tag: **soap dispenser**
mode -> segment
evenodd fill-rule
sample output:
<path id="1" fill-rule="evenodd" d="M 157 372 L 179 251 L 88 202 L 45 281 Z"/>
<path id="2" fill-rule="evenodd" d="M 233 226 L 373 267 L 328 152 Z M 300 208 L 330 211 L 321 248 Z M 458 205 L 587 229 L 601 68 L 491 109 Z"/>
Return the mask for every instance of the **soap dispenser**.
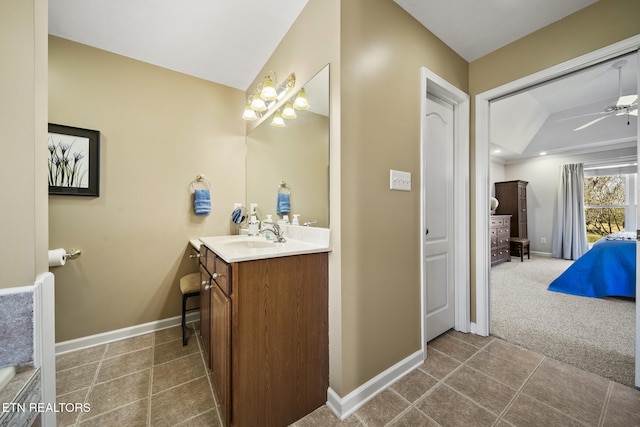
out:
<path id="1" fill-rule="evenodd" d="M 273 224 L 273 219 L 271 214 L 268 214 L 266 219 L 262 222 L 264 234 L 267 240 L 271 240 L 272 236 L 272 233 L 270 225 Z"/>
<path id="2" fill-rule="evenodd" d="M 249 236 L 257 236 L 259 233 L 259 223 L 257 219 L 256 215 L 251 215 L 249 223 L 248 232 Z"/>
<path id="3" fill-rule="evenodd" d="M 295 225 L 299 225 L 299 216 L 301 215 L 297 214 L 294 214 L 293 217 L 292 223 L 290 224 Z"/>

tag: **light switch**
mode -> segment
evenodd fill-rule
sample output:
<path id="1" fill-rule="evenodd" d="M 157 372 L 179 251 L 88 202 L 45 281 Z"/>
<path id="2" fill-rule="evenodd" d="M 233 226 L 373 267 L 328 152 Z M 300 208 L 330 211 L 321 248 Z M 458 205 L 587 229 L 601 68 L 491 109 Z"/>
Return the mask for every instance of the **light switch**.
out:
<path id="1" fill-rule="evenodd" d="M 411 191 L 411 173 L 409 172 L 398 171 L 394 170 L 390 170 L 390 189 L 392 190 L 407 191 Z"/>

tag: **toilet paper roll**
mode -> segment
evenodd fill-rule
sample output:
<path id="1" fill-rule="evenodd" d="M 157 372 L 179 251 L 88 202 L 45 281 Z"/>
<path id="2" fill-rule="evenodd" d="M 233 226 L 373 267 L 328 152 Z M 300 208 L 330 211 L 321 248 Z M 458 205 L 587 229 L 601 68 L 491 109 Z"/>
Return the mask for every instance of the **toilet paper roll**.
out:
<path id="1" fill-rule="evenodd" d="M 49 267 L 60 266 L 64 266 L 66 262 L 66 250 L 63 248 L 57 248 L 59 249 L 49 250 L 48 254 Z"/>

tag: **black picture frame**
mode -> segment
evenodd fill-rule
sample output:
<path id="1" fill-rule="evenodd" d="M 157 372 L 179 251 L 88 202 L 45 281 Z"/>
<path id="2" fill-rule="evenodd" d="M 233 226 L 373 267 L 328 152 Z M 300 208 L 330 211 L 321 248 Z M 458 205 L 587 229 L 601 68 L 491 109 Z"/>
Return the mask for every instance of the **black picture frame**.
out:
<path id="1" fill-rule="evenodd" d="M 100 176 L 99 165 L 100 131 L 49 123 L 47 143 L 48 155 L 48 171 L 49 195 L 70 195 L 98 197 Z"/>

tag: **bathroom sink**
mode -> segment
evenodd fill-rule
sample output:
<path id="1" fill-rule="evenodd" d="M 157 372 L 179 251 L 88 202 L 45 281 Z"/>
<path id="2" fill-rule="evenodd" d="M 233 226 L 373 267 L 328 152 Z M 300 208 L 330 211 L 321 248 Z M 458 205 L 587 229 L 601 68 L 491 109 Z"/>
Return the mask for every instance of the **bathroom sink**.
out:
<path id="1" fill-rule="evenodd" d="M 258 236 L 236 235 L 200 237 L 199 240 L 224 260 L 229 263 L 279 257 L 330 251 L 329 229 L 325 229 L 313 227 L 294 226 L 286 225 L 283 230 L 286 242 L 282 243 L 267 239 L 262 235 Z"/>
<path id="2" fill-rule="evenodd" d="M 269 248 L 273 248 L 280 244 L 278 244 L 272 241 L 260 240 L 241 240 L 239 241 L 233 241 L 225 244 L 225 247 L 228 247 L 230 249 L 250 249 Z"/>

